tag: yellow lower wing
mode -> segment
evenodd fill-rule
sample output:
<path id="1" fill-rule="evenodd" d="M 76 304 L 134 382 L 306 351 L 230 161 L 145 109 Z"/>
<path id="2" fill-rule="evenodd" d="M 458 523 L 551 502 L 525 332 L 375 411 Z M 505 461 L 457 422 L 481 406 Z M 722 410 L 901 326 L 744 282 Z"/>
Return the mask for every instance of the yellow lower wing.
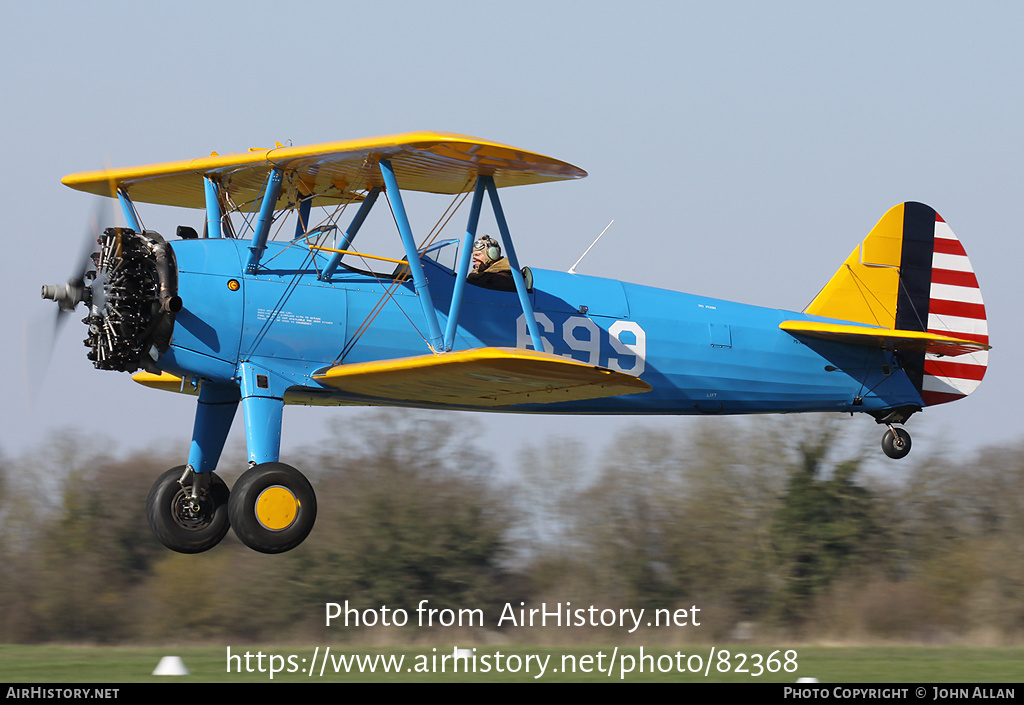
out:
<path id="1" fill-rule="evenodd" d="M 948 356 L 956 356 L 991 349 L 990 345 L 933 333 L 892 329 L 879 327 L 824 323 L 815 321 L 785 321 L 778 327 L 788 332 L 826 340 L 889 349 L 920 352 Z"/>
<path id="2" fill-rule="evenodd" d="M 345 392 L 383 399 L 468 407 L 490 407 L 585 400 L 650 391 L 651 386 L 637 377 L 550 354 L 521 349 L 485 347 L 449 353 L 335 366 L 313 376 L 322 384 Z"/>
<path id="3" fill-rule="evenodd" d="M 181 378 L 166 372 L 153 373 L 144 370 L 134 373 L 132 378 L 135 382 L 151 388 L 182 393 L 197 396 L 199 392 L 198 387 L 187 382 Z"/>

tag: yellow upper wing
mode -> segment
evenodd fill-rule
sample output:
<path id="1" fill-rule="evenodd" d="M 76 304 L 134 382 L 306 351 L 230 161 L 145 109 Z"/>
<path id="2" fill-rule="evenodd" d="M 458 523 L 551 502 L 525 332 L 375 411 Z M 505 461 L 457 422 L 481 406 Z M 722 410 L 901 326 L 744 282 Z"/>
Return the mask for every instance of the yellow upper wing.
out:
<path id="1" fill-rule="evenodd" d="M 402 189 L 454 195 L 473 189 L 476 175 L 491 175 L 498 187 L 522 185 L 585 177 L 587 172 L 566 162 L 506 145 L 457 134 L 432 132 L 414 132 L 394 135 L 305 146 L 255 150 L 242 154 L 216 155 L 181 161 L 71 174 L 61 180 L 66 186 L 98 195 L 111 196 L 117 188 L 124 188 L 134 201 L 193 208 L 205 208 L 204 175 L 214 179 L 237 205 L 260 198 L 269 171 L 275 167 L 284 169 L 286 182 L 277 207 L 287 206 L 297 195 L 316 195 L 315 205 L 357 198 L 359 192 L 384 185 L 376 164 L 382 159 L 390 160 Z"/>

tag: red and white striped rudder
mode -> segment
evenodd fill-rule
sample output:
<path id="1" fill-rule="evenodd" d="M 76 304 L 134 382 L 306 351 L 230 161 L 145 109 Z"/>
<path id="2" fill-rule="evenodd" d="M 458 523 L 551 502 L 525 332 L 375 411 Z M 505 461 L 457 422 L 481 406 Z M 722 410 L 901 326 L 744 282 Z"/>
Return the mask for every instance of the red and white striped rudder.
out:
<path id="1" fill-rule="evenodd" d="M 962 245 L 945 221 L 936 212 L 935 219 L 931 282 L 929 294 L 927 331 L 985 344 L 989 343 L 986 313 L 980 289 L 971 263 Z M 929 354 L 925 356 L 921 395 L 926 405 L 933 405 L 959 399 L 973 392 L 979 385 L 985 373 L 989 354 L 987 350 L 950 358 Z"/>

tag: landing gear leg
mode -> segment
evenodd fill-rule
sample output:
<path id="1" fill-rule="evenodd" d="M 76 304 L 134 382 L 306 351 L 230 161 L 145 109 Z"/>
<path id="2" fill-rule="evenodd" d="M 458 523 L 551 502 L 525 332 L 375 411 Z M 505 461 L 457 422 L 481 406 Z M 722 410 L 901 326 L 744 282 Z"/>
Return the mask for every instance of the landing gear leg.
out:
<path id="1" fill-rule="evenodd" d="M 222 479 L 212 472 L 219 459 L 238 404 L 239 394 L 236 387 L 218 385 L 207 382 L 201 386 L 188 464 L 170 469 L 161 475 L 153 486 L 147 500 L 147 516 L 151 529 L 158 540 L 169 549 L 183 553 L 199 553 L 216 546 L 229 530 L 229 515 L 228 511 L 229 491 Z"/>
<path id="2" fill-rule="evenodd" d="M 882 438 L 881 445 L 884 453 L 889 457 L 893 459 L 900 459 L 908 455 L 911 449 L 911 438 L 909 433 L 904 429 L 888 424 L 888 429 Z"/>
<path id="3" fill-rule="evenodd" d="M 295 468 L 279 462 L 284 382 L 248 363 L 243 363 L 240 367 L 243 408 L 250 468 L 236 482 L 229 501 L 229 516 L 237 537 L 251 549 L 264 553 L 280 553 L 298 546 L 312 530 L 317 512 L 315 493 L 306 478 Z"/>

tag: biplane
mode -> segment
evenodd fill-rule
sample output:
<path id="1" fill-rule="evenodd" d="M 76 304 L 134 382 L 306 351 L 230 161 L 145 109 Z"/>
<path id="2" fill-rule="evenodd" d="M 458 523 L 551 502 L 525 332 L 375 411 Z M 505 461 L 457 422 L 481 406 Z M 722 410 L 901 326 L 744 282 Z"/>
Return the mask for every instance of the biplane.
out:
<path id="1" fill-rule="evenodd" d="M 912 443 L 902 424 L 922 408 L 965 397 L 985 375 L 989 345 L 984 307 L 973 269 L 958 239 L 934 209 L 907 202 L 890 209 L 803 312 L 782 311 L 577 274 L 521 266 L 499 196 L 501 188 L 583 178 L 586 172 L 566 162 L 510 146 L 461 135 L 425 132 L 299 147 L 285 146 L 136 167 L 71 174 L 62 181 L 74 189 L 118 199 L 127 225 L 98 233 L 92 253 L 65 284 L 42 289 L 65 312 L 85 303 L 88 356 L 99 369 L 129 372 L 143 385 L 198 396 L 194 428 L 186 463 L 159 476 L 146 502 L 149 522 L 158 540 L 174 551 L 193 553 L 211 549 L 233 528 L 240 541 L 259 552 L 280 553 L 300 544 L 315 524 L 316 496 L 307 478 L 279 458 L 282 415 L 285 405 L 377 405 L 558 414 L 727 414 L 809 412 L 863 412 L 885 426 L 882 448 L 890 458 L 905 457 Z M 417 240 L 403 201 L 403 191 L 452 196 L 452 209 L 469 199 L 467 224 L 459 237 L 437 240 L 437 229 Z M 481 210 L 490 203 L 511 282 L 505 290 L 481 286 L 470 277 Z M 357 238 L 369 212 L 384 201 L 391 209 L 403 257 L 387 257 L 357 248 Z M 242 406 L 249 466 L 230 490 L 215 472 L 238 406 Z M 135 205 L 143 202 L 201 210 L 202 221 L 180 227 L 170 241 L 145 227 Z"/>

